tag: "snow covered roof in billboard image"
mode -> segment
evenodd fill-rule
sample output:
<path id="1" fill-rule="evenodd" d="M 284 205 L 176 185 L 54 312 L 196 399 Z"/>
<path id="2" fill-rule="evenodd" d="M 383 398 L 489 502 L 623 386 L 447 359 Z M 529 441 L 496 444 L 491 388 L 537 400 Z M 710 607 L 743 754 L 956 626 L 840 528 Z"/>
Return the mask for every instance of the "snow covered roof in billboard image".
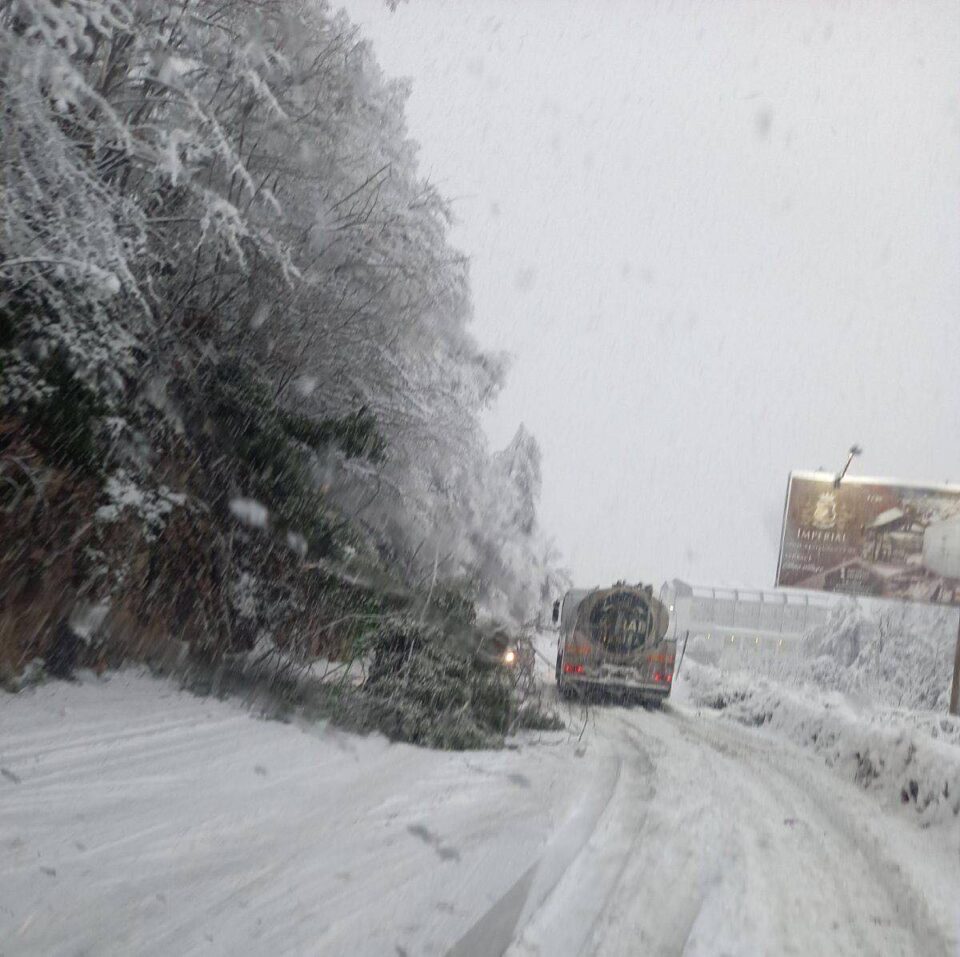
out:
<path id="1" fill-rule="evenodd" d="M 879 514 L 867 527 L 871 529 L 880 528 L 893 523 L 904 517 L 905 513 L 901 508 L 891 508 Z"/>

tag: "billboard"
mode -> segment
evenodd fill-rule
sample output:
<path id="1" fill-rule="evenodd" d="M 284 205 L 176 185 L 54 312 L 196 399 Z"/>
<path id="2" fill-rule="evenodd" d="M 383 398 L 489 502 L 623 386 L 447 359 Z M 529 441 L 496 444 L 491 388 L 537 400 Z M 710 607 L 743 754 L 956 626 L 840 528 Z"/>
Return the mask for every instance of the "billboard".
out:
<path id="1" fill-rule="evenodd" d="M 846 478 L 835 488 L 833 473 L 793 472 L 789 476 L 776 585 L 781 586 L 883 598 L 960 605 L 960 485 L 917 485 L 880 479 Z"/>

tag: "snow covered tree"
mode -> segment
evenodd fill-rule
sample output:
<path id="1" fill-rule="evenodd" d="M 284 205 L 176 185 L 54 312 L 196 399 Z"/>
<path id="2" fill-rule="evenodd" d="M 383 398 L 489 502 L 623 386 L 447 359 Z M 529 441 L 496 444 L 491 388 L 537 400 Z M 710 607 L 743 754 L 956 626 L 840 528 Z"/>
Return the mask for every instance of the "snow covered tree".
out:
<path id="1" fill-rule="evenodd" d="M 104 520 L 140 521 L 140 589 L 225 642 L 236 642 L 247 599 L 228 599 L 242 577 L 244 595 L 259 594 L 288 632 L 310 627 L 327 592 L 298 578 L 300 562 L 365 554 L 408 588 L 432 590 L 437 582 L 463 582 L 488 612 L 520 623 L 533 614 L 554 562 L 536 524 L 540 471 L 537 445 L 522 429 L 506 452 L 492 456 L 477 417 L 505 380 L 505 359 L 481 350 L 472 336 L 468 262 L 447 241 L 451 209 L 421 174 L 403 116 L 408 87 L 383 78 L 369 46 L 343 14 L 313 0 L 0 0 L 0 453 L 10 461 L 11 503 L 42 492 L 36 469 L 66 468 L 99 522 L 62 505 L 73 524 L 78 594 L 132 603 L 133 579 Z M 193 599 L 164 556 L 177 550 L 205 582 Z M 4 531 L 10 541 L 27 541 L 38 511 L 16 517 L 11 507 Z M 24 564 L 16 548 L 7 555 L 10 569 Z"/>

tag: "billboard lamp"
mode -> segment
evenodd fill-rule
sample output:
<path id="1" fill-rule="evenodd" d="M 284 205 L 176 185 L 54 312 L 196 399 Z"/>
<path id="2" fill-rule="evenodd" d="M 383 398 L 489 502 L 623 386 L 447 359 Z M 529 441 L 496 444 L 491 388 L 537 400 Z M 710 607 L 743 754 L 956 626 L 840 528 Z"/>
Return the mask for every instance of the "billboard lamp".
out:
<path id="1" fill-rule="evenodd" d="M 834 488 L 838 488 L 846 474 L 853 458 L 862 454 L 862 448 L 854 443 L 849 450 L 847 459 L 842 469 L 836 476 L 834 480 Z"/>

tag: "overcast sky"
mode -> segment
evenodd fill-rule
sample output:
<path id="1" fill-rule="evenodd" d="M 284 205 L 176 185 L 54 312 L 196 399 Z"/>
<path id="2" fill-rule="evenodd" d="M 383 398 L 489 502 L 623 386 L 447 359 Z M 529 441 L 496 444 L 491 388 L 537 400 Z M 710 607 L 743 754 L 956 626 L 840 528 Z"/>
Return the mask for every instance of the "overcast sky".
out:
<path id="1" fill-rule="evenodd" d="M 411 0 L 392 14 L 382 0 L 349 0 L 345 8 L 370 38 L 385 72 L 413 80 L 407 120 L 425 172 L 454 202 L 459 221 L 452 238 L 470 257 L 479 342 L 514 355 L 509 383 L 485 422 L 494 445 L 505 445 L 521 421 L 537 436 L 543 451 L 544 483 L 541 517 L 581 584 L 680 577 L 697 584 L 772 585 L 788 470 L 839 467 L 853 441 L 865 447 L 855 472 L 920 480 L 960 480 L 960 7 L 957 3 L 649 2 L 642 0 Z"/>

